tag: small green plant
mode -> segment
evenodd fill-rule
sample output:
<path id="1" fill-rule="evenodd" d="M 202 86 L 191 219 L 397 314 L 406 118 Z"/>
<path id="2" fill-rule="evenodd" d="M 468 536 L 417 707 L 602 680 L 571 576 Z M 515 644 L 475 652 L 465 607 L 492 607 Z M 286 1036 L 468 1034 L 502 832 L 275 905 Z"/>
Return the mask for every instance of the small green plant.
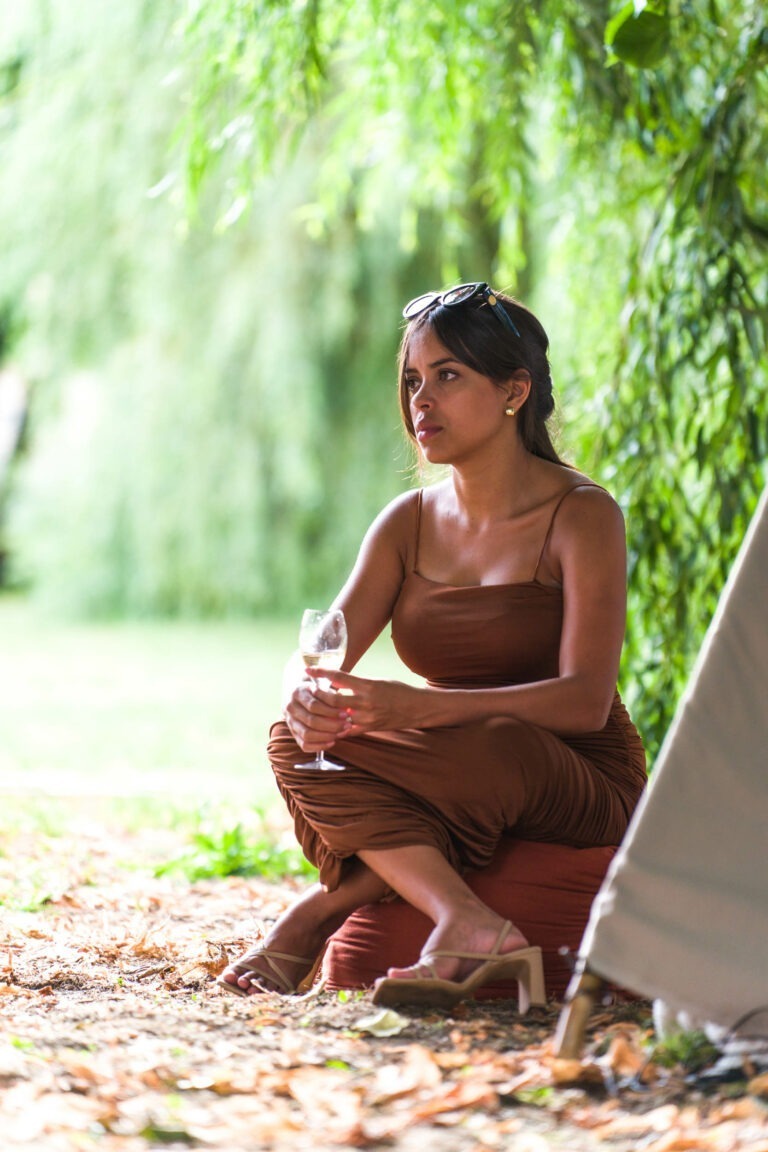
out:
<path id="1" fill-rule="evenodd" d="M 670 1068 L 680 1066 L 690 1073 L 697 1072 L 718 1058 L 719 1052 L 703 1031 L 693 1030 L 676 1032 L 657 1044 L 653 1053 L 653 1061 L 663 1067 Z"/>
<path id="2" fill-rule="evenodd" d="M 514 1092 L 514 1099 L 523 1104 L 538 1107 L 547 1107 L 552 1103 L 554 1096 L 553 1088 L 547 1086 L 525 1088 L 524 1087 Z"/>
<path id="3" fill-rule="evenodd" d="M 281 845 L 277 836 L 267 827 L 262 811 L 256 810 L 256 827 L 246 827 L 242 822 L 222 826 L 202 824 L 192 832 L 190 848 L 178 857 L 159 866 L 155 871 L 157 876 L 181 874 L 191 881 L 230 876 L 258 876 L 273 880 L 294 877 L 314 878 L 317 872 L 294 845 Z"/>
<path id="4" fill-rule="evenodd" d="M 178 1145 L 192 1146 L 197 1143 L 196 1138 L 182 1128 L 161 1127 L 154 1124 L 150 1124 L 140 1131 L 139 1136 L 148 1142 L 151 1146 Z"/>
<path id="5" fill-rule="evenodd" d="M 363 989 L 341 989 L 336 994 L 337 1002 L 344 1004 L 355 1001 L 359 1001 L 364 997 L 365 993 Z"/>
<path id="6" fill-rule="evenodd" d="M 28 876 L 23 876 L 14 882 L 7 884 L 0 884 L 0 907 L 5 907 L 8 911 L 35 913 L 41 912 L 57 899 L 53 885 L 46 879 L 36 872 Z"/>
<path id="7" fill-rule="evenodd" d="M 18 1050 L 28 1052 L 33 1050 L 35 1046 L 34 1041 L 16 1036 L 15 1035 L 10 1037 L 10 1043 L 12 1047 Z"/>

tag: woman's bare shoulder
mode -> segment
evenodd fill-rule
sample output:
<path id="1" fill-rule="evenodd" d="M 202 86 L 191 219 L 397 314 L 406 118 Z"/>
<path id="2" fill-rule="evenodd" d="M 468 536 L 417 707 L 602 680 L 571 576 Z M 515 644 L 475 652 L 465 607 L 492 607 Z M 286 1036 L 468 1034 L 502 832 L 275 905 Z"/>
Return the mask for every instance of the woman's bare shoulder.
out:
<path id="1" fill-rule="evenodd" d="M 596 541 L 603 539 L 607 545 L 612 536 L 624 537 L 624 517 L 618 502 L 608 490 L 587 476 L 579 475 L 565 489 L 558 507 L 554 526 L 555 532 L 563 538 L 573 533 L 590 536 Z"/>
<path id="2" fill-rule="evenodd" d="M 400 494 L 387 503 L 377 515 L 372 523 L 393 524 L 402 523 L 412 519 L 416 515 L 421 491 L 420 489 L 414 489 Z"/>
<path id="3" fill-rule="evenodd" d="M 546 497 L 545 502 L 562 503 L 564 513 L 567 506 L 576 507 L 584 511 L 590 508 L 618 508 L 618 504 L 610 493 L 597 481 L 588 475 L 570 466 L 542 460 L 542 488 Z"/>
<path id="4" fill-rule="evenodd" d="M 415 531 L 418 512 L 419 490 L 411 490 L 397 496 L 381 509 L 372 522 L 366 534 L 366 541 L 369 546 L 375 542 L 393 544 L 400 549 Z"/>

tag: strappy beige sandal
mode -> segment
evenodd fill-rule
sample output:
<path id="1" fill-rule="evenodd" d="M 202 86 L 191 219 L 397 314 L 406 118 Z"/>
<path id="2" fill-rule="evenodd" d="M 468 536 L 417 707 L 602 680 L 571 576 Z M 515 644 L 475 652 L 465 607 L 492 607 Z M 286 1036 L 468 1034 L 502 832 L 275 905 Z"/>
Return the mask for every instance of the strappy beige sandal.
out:
<path id="1" fill-rule="evenodd" d="M 501 980 L 516 980 L 518 985 L 518 1005 L 520 1013 L 524 1014 L 530 1006 L 546 1006 L 546 997 L 541 948 L 537 946 L 529 946 L 502 955 L 500 950 L 513 925 L 506 920 L 490 953 L 435 951 L 421 958 L 418 965 L 431 969 L 432 976 L 402 978 L 384 977 L 375 982 L 373 1000 L 374 1004 L 390 1007 L 407 1004 L 449 1008 L 469 997 L 482 986 Z M 441 958 L 479 961 L 479 966 L 461 982 L 438 978 L 434 963 Z"/>
<path id="2" fill-rule="evenodd" d="M 258 979 L 268 980 L 276 985 L 280 995 L 296 995 L 310 985 L 322 956 L 315 958 L 300 957 L 266 948 L 262 948 L 246 954 L 247 955 L 227 967 L 238 977 L 253 975 L 251 987 L 258 989 Z M 305 966 L 309 969 L 308 973 L 295 985 L 278 962 L 279 961 Z M 238 984 L 225 980 L 222 973 L 216 980 L 217 984 L 228 992 L 241 997 L 252 995 L 251 988 L 243 988 Z M 265 961 L 269 969 L 268 973 L 257 972 L 253 963 L 259 960 Z"/>

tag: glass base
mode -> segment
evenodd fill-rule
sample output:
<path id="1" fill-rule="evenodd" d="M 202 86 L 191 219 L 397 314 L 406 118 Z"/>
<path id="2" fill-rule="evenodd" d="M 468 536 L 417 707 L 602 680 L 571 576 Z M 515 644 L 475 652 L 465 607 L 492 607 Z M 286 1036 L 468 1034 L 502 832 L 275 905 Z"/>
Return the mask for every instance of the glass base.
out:
<path id="1" fill-rule="evenodd" d="M 312 760 L 308 762 L 296 764 L 295 767 L 304 770 L 327 771 L 345 771 L 345 766 L 328 759 L 321 755 L 319 755 Z"/>

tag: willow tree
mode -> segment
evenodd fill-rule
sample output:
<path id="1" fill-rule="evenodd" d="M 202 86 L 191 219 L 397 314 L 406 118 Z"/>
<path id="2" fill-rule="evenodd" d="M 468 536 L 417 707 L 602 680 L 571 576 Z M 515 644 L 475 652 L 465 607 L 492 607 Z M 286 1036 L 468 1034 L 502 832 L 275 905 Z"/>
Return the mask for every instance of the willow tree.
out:
<path id="1" fill-rule="evenodd" d="M 578 381 L 579 432 L 570 438 L 578 456 L 608 482 L 627 511 L 631 536 L 630 619 L 625 669 L 626 691 L 653 747 L 662 736 L 761 487 L 768 446 L 765 337 L 768 314 L 766 163 L 768 156 L 768 24 L 759 0 L 635 0 L 621 7 L 598 0 L 532 4 L 506 0 L 429 4 L 412 0 L 208 0 L 192 7 L 184 26 L 190 83 L 186 144 L 188 186 L 193 201 L 224 155 L 238 156 L 238 196 L 245 200 L 256 176 L 323 124 L 325 156 L 317 187 L 318 214 L 330 229 L 350 194 L 371 217 L 393 177 L 407 198 L 401 217 L 401 243 L 418 248 L 419 220 L 436 214 L 441 222 L 443 280 L 479 267 L 529 297 L 554 301 L 571 350 L 561 363 L 567 381 Z"/>
<path id="2" fill-rule="evenodd" d="M 409 260 L 398 251 L 397 213 L 389 208 L 372 229 L 360 230 L 354 198 L 349 198 L 332 232 L 316 228 L 310 201 L 320 142 L 309 142 L 249 187 L 249 210 L 235 223 L 237 204 L 228 199 L 235 168 L 225 160 L 189 211 L 179 179 L 178 128 L 184 114 L 185 91 L 175 27 L 184 5 L 148 5 L 142 0 L 94 7 L 89 0 L 30 1 L 0 20 L 0 126 L 4 178 L 0 185 L 0 232 L 3 236 L 0 316 L 14 317 L 2 350 L 32 382 L 27 456 L 15 472 L 8 523 L 2 525 L 14 578 L 57 609 L 90 614 L 232 614 L 294 611 L 301 602 L 324 599 L 343 577 L 364 528 L 382 502 L 408 484 L 394 401 L 395 325 L 376 325 L 377 316 L 395 316 Z"/>
<path id="3" fill-rule="evenodd" d="M 399 483 L 391 373 L 400 301 L 444 280 L 490 278 L 537 306 L 551 332 L 566 429 L 565 454 L 606 482 L 625 507 L 631 536 L 631 608 L 623 687 L 652 748 L 663 732 L 756 497 L 766 452 L 766 63 L 768 36 L 758 0 L 640 0 L 619 8 L 601 0 L 473 0 L 203 0 L 161 7 L 134 0 L 96 10 L 83 0 L 22 7 L 38 17 L 33 38 L 5 42 L 2 134 L 6 178 L 0 187 L 0 224 L 14 242 L 3 272 L 23 313 L 17 350 L 48 384 L 37 390 L 38 447 L 16 499 L 16 552 L 39 587 L 70 590 L 85 606 L 120 611 L 257 611 L 281 605 L 340 578 L 369 514 Z M 105 416 L 89 452 L 69 452 L 61 381 L 86 367 Z M 73 139 L 61 114 L 67 100 L 80 131 Z"/>

